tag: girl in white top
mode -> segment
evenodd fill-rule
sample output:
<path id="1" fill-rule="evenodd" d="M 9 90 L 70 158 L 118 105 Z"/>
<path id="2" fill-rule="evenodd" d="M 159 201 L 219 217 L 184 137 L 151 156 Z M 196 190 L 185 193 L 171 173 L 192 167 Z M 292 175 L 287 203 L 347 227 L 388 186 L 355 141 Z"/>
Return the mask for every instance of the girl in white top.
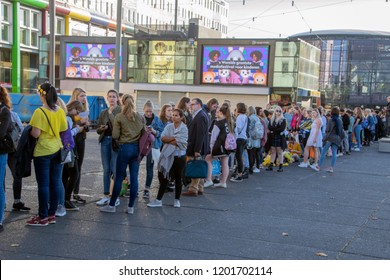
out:
<path id="1" fill-rule="evenodd" d="M 310 150 L 313 146 L 314 149 L 314 162 L 310 167 L 315 170 L 318 171 L 317 167 L 319 158 L 319 152 L 318 148 L 322 148 L 322 141 L 323 139 L 321 131 L 322 122 L 320 113 L 319 113 L 318 109 L 314 109 L 311 111 L 311 115 L 313 122 L 311 128 L 310 134 L 305 147 L 304 152 L 304 162 L 303 162 L 298 166 L 305 168 L 309 166 L 309 162 L 308 162 L 310 151 Z"/>

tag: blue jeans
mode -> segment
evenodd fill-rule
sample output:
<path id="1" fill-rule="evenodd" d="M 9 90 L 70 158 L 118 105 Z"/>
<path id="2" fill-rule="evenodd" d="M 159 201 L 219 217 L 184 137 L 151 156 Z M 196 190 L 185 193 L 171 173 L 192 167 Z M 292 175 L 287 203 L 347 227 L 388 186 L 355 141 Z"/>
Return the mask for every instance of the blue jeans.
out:
<path id="1" fill-rule="evenodd" d="M 5 191 L 4 187 L 5 181 L 5 173 L 8 155 L 7 153 L 3 154 L 0 154 L 0 224 L 2 224 L 5 208 Z"/>
<path id="2" fill-rule="evenodd" d="M 348 132 L 348 138 L 349 148 L 349 152 L 353 151 L 352 150 L 352 132 Z"/>
<path id="3" fill-rule="evenodd" d="M 154 164 L 152 156 L 152 152 L 150 152 L 148 156 L 146 158 L 146 174 L 147 172 L 146 177 L 145 188 L 150 188 L 153 179 L 154 173 Z"/>
<path id="4" fill-rule="evenodd" d="M 61 171 L 60 174 L 60 185 L 58 189 L 58 205 L 60 205 L 64 206 L 65 200 L 65 189 L 62 179 L 62 175 L 64 166 L 62 165 Z"/>
<path id="5" fill-rule="evenodd" d="M 101 145 L 101 157 L 103 169 L 103 177 L 104 195 L 109 195 L 110 193 L 110 184 L 111 172 L 113 175 L 115 181 L 116 169 L 116 165 L 118 154 L 118 152 L 113 151 L 112 148 L 112 137 L 110 136 L 105 136 L 102 138 Z"/>
<path id="6" fill-rule="evenodd" d="M 38 193 L 39 209 L 38 214 L 41 219 L 54 215 L 57 209 L 58 203 L 60 182 L 61 178 L 61 171 L 63 167 L 58 160 L 59 152 L 50 155 L 37 157 L 34 157 L 34 165 L 37 183 L 38 183 Z"/>
<path id="7" fill-rule="evenodd" d="M 331 147 L 332 153 L 331 167 L 333 168 L 335 166 L 337 158 L 337 154 L 338 146 L 335 144 L 328 141 L 327 141 L 324 147 L 323 148 L 320 158 L 319 162 L 319 166 L 322 167 L 324 161 L 329 147 Z"/>
<path id="8" fill-rule="evenodd" d="M 355 136 L 357 143 L 357 148 L 361 149 L 360 148 L 362 147 L 361 142 L 361 133 L 362 127 L 360 124 L 356 126 L 354 130 Z"/>
<path id="9" fill-rule="evenodd" d="M 137 197 L 138 193 L 138 184 L 139 164 L 138 160 L 139 148 L 138 142 L 136 143 L 130 143 L 121 145 L 118 155 L 116 169 L 116 175 L 112 194 L 111 199 L 109 205 L 114 206 L 120 192 L 123 179 L 126 177 L 126 169 L 129 165 L 130 175 L 130 190 L 129 207 L 134 207 L 135 201 Z"/>

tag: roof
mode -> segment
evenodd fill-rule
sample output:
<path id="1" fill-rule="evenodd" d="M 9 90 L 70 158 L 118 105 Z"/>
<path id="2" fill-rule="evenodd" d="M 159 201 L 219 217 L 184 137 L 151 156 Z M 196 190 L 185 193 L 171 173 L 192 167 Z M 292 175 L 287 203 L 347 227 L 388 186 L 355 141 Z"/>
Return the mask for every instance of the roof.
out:
<path id="1" fill-rule="evenodd" d="M 337 37 L 344 36 L 342 37 L 351 36 L 360 36 L 381 37 L 390 37 L 390 32 L 380 31 L 361 30 L 347 29 L 336 29 L 334 30 L 321 30 L 309 32 L 300 33 L 289 36 L 291 38 L 297 37 L 301 37 L 322 36 L 332 36 Z"/>

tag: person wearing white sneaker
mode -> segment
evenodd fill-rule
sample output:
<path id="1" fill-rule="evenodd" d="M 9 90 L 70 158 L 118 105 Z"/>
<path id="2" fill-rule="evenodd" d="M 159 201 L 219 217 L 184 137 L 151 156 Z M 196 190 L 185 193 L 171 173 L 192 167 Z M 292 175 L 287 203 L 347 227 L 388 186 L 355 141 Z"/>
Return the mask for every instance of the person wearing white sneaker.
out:
<path id="1" fill-rule="evenodd" d="M 108 204 L 110 200 L 110 197 L 106 196 L 105 196 L 98 201 L 96 203 L 97 206 L 104 206 Z"/>
<path id="2" fill-rule="evenodd" d="M 111 173 L 113 174 L 113 178 L 115 179 L 116 171 L 116 164 L 118 153 L 119 146 L 115 145 L 118 143 L 112 139 L 112 133 L 114 120 L 116 115 L 120 113 L 121 109 L 119 105 L 119 93 L 115 90 L 109 90 L 106 96 L 108 103 L 109 107 L 101 112 L 98 119 L 97 126 L 98 126 L 96 131 L 99 135 L 99 142 L 100 146 L 101 158 L 103 170 L 103 189 L 104 197 L 95 204 L 98 206 L 103 206 L 108 204 L 110 200 L 110 191 Z"/>
<path id="3" fill-rule="evenodd" d="M 325 144 L 319 162 L 319 168 L 321 168 L 324 162 L 328 150 L 331 146 L 332 151 L 332 155 L 331 166 L 328 170 L 333 170 L 331 171 L 327 171 L 332 173 L 337 160 L 337 150 L 345 136 L 341 119 L 339 116 L 339 108 L 334 106 L 331 110 L 331 118 L 328 122 L 326 127 Z"/>
<path id="4" fill-rule="evenodd" d="M 227 188 L 227 186 L 226 182 L 224 183 L 220 183 L 214 184 L 214 187 L 219 188 Z"/>
<path id="5" fill-rule="evenodd" d="M 176 199 L 174 199 L 174 205 L 173 203 L 174 208 L 180 208 L 181 204 L 180 206 L 180 200 Z"/>
<path id="6" fill-rule="evenodd" d="M 311 111 L 311 115 L 312 121 L 310 133 L 304 149 L 304 161 L 298 166 L 301 167 L 308 167 L 309 165 L 308 160 L 309 162 L 310 150 L 314 148 L 314 161 L 313 166 L 310 165 L 311 168 L 315 170 L 315 168 L 317 165 L 319 157 L 319 148 L 322 148 L 322 136 L 321 129 L 322 123 L 321 116 L 319 113 L 318 109 L 314 109 Z"/>
<path id="7" fill-rule="evenodd" d="M 212 152 L 205 157 L 209 167 L 208 170 L 208 177 L 205 182 L 205 188 L 207 183 L 210 186 L 219 187 L 224 183 L 226 187 L 226 182 L 229 175 L 229 155 L 230 151 L 227 151 L 225 147 L 225 143 L 228 133 L 234 133 L 234 128 L 232 123 L 232 119 L 228 103 L 223 103 L 220 107 L 218 106 L 216 110 L 216 120 L 212 129 L 210 143 L 210 151 Z M 214 157 L 219 158 L 221 165 L 222 174 L 220 179 L 220 183 L 216 184 L 212 184 L 212 162 Z"/>
<path id="8" fill-rule="evenodd" d="M 175 181 L 175 200 L 179 201 L 182 190 L 182 176 L 186 162 L 186 152 L 188 140 L 188 131 L 187 127 L 183 121 L 186 119 L 183 111 L 179 109 L 174 109 L 171 119 L 172 119 L 172 123 L 167 124 L 161 135 L 161 139 L 163 143 L 163 146 L 158 163 L 158 175 L 160 184 L 156 200 L 153 201 L 146 205 L 149 207 L 162 207 L 162 199 L 169 184 L 169 179 L 173 177 Z"/>
<path id="9" fill-rule="evenodd" d="M 101 207 L 100 210 L 102 212 L 111 213 L 115 213 L 116 211 L 116 206 L 104 205 L 106 206 Z"/>
<path id="10" fill-rule="evenodd" d="M 147 204 L 147 206 L 152 208 L 157 207 L 162 207 L 162 201 L 157 199 L 155 199 L 155 200 Z"/>

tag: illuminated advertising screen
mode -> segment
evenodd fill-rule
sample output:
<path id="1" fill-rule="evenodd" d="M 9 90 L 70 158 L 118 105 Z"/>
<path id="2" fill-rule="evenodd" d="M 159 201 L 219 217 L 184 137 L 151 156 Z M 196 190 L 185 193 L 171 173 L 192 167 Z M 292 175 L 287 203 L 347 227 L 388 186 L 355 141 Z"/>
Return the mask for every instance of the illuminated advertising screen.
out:
<path id="1" fill-rule="evenodd" d="M 202 67 L 202 84 L 220 84 L 245 85 L 266 86 L 269 61 L 268 62 L 269 52 L 269 46 L 255 46 L 252 45 L 248 46 L 203 46 Z"/>
<path id="2" fill-rule="evenodd" d="M 174 77 L 174 64 L 175 46 L 175 42 L 165 41 L 151 41 L 149 44 L 149 62 L 148 79 L 150 83 L 165 83 L 169 84 L 173 83 Z"/>
<path id="3" fill-rule="evenodd" d="M 65 74 L 66 78 L 79 79 L 111 80 L 115 79 L 115 44 L 98 44 L 76 43 L 66 43 L 66 70 Z M 122 65 L 120 65 L 121 70 Z"/>

